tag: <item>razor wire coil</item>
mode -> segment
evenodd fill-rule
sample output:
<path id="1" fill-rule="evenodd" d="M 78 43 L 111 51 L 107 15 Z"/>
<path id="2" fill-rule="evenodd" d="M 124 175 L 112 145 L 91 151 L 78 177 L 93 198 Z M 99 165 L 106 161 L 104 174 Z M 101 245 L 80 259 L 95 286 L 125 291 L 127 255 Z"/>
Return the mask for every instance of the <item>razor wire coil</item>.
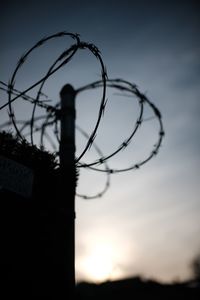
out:
<path id="1" fill-rule="evenodd" d="M 60 142 L 59 137 L 58 123 L 60 119 L 60 103 L 53 105 L 49 104 L 51 102 L 47 95 L 43 93 L 43 87 L 47 80 L 51 76 L 61 68 L 69 63 L 78 50 L 87 50 L 95 56 L 100 64 L 101 72 L 101 80 L 93 82 L 75 90 L 76 96 L 84 91 L 102 88 L 102 97 L 100 103 L 97 120 L 91 134 L 90 135 L 77 125 L 76 128 L 87 141 L 86 145 L 80 155 L 75 160 L 76 168 L 87 168 L 94 171 L 102 172 L 107 174 L 105 185 L 102 191 L 92 196 L 85 195 L 77 193 L 78 196 L 84 199 L 92 199 L 102 197 L 110 186 L 110 174 L 119 173 L 138 169 L 159 153 L 164 135 L 164 130 L 162 116 L 159 110 L 154 103 L 149 100 L 145 94 L 141 93 L 136 85 L 125 80 L 121 79 L 108 79 L 107 72 L 99 50 L 95 45 L 81 41 L 79 35 L 63 31 L 44 38 L 39 41 L 24 54 L 19 60 L 8 84 L 0 80 L 0 90 L 6 92 L 8 96 L 6 103 L 0 106 L 0 111 L 8 107 L 9 120 L 0 125 L 0 129 L 7 127 L 5 126 L 13 125 L 17 135 L 22 141 L 29 135 L 32 146 L 34 143 L 34 133 L 40 133 L 40 147 L 44 147 L 46 138 L 58 157 L 59 153 L 57 145 Z M 96 137 L 99 125 L 103 117 L 108 99 L 106 99 L 106 90 L 108 87 L 120 91 L 123 95 L 136 98 L 139 108 L 139 114 L 133 126 L 131 134 L 123 140 L 119 146 L 111 153 L 104 156 L 101 150 L 94 141 Z M 29 87 L 22 91 L 18 90 L 15 86 L 15 81 L 19 70 L 33 51 L 49 41 L 56 38 L 64 37 L 65 36 L 71 37 L 76 42 L 67 49 L 64 50 L 52 64 L 43 77 Z M 129 146 L 138 130 L 145 120 L 144 115 L 144 106 L 147 105 L 152 111 L 154 116 L 149 119 L 156 119 L 159 125 L 157 140 L 149 154 L 142 160 L 120 169 L 112 168 L 108 166 L 107 161 Z M 12 104 L 19 98 L 33 105 L 31 116 L 30 120 L 17 120 L 15 116 L 15 112 Z M 89 163 L 85 163 L 81 161 L 85 154 L 92 145 L 99 156 L 97 160 Z M 54 132 L 56 143 L 48 133 L 48 128 L 54 125 Z M 36 108 L 39 107 L 45 110 L 45 114 L 36 117 Z M 35 98 L 27 94 L 34 88 L 38 86 L 37 94 Z M 29 127 L 28 134 L 23 132 Z M 98 168 L 104 164 L 104 168 Z M 40 121 L 39 125 L 36 123 Z"/>

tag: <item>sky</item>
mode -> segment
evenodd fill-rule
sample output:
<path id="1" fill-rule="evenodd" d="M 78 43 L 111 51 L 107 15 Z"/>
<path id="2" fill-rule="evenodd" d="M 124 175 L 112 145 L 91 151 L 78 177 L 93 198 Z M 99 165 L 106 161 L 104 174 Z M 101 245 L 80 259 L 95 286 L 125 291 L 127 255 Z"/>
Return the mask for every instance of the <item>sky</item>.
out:
<path id="1" fill-rule="evenodd" d="M 98 282 L 139 275 L 148 278 L 169 282 L 188 279 L 191 275 L 191 262 L 196 255 L 200 253 L 200 205 L 199 172 L 200 162 L 199 158 L 200 146 L 200 104 L 199 100 L 200 88 L 200 23 L 200 9 L 198 1 L 156 1 L 152 0 L 128 1 L 75 1 L 5 1 L 1 2 L 0 21 L 0 34 L 1 38 L 0 57 L 0 80 L 7 83 L 11 77 L 18 60 L 24 53 L 43 37 L 62 31 L 79 33 L 82 41 L 94 43 L 100 50 L 109 78 L 122 78 L 136 84 L 140 90 L 157 106 L 162 113 L 165 135 L 159 154 L 138 170 L 112 175 L 109 189 L 102 198 L 91 200 L 76 199 L 76 279 Z M 105 155 L 114 151 L 130 133 L 139 112 L 138 104 L 129 97 L 122 97 L 118 91 L 109 89 L 107 110 L 100 126 L 95 142 Z M 72 61 L 48 80 L 43 90 L 54 103 L 59 102 L 59 92 L 64 84 L 71 83 L 75 89 L 100 79 L 101 69 L 98 60 L 86 50 L 80 50 Z M 67 37 L 54 40 L 38 49 L 29 57 L 16 77 L 15 88 L 23 90 L 38 80 L 60 53 L 75 42 Z M 130 146 L 117 156 L 107 162 L 111 168 L 123 168 L 142 160 L 150 153 L 157 137 L 158 124 L 147 107 L 145 111 L 146 120 Z M 98 113 L 101 91 L 89 90 L 78 95 L 76 99 L 77 124 L 89 134 L 94 126 Z M 92 195 L 102 190 L 106 181 L 106 176 L 93 171 L 80 170 L 77 193 Z M 14 106 L 17 120 L 30 120 L 31 105 L 19 100 Z M 76 138 L 76 151 L 80 154 L 86 141 L 77 131 Z M 94 148 L 84 156 L 83 161 L 89 162 L 99 158 Z M 7 120 L 7 109 L 1 112 L 1 123 Z M 5 100 L 5 94 L 1 93 L 1 99 Z M 29 94 L 34 97 L 34 90 Z"/>

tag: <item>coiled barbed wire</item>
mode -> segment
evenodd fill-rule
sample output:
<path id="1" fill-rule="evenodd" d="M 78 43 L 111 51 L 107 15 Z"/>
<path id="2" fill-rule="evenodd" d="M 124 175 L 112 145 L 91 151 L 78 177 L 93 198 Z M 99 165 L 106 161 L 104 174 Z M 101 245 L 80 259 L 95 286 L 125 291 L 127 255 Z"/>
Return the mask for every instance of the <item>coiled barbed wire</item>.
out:
<path id="1" fill-rule="evenodd" d="M 77 130 L 87 139 L 86 145 L 80 155 L 75 160 L 76 168 L 87 168 L 94 171 L 103 172 L 108 176 L 103 190 L 96 195 L 90 196 L 76 193 L 78 196 L 84 199 L 92 199 L 102 197 L 110 186 L 110 174 L 139 169 L 144 164 L 157 155 L 162 143 L 164 132 L 162 118 L 161 114 L 158 108 L 149 100 L 145 94 L 141 93 L 136 85 L 122 79 L 108 79 L 107 72 L 100 54 L 100 52 L 96 46 L 92 44 L 80 41 L 79 35 L 66 32 L 61 32 L 42 39 L 31 48 L 20 58 L 8 84 L 0 80 L 0 89 L 8 93 L 8 100 L 5 104 L 0 106 L 0 111 L 7 107 L 9 108 L 9 115 L 10 121 L 1 125 L 0 129 L 6 126 L 13 125 L 17 135 L 21 139 L 25 139 L 29 135 L 32 146 L 34 143 L 34 133 L 40 133 L 40 146 L 44 147 L 45 143 L 44 139 L 48 140 L 52 148 L 57 155 L 58 166 L 59 164 L 59 153 L 58 146 L 60 141 L 59 136 L 58 123 L 60 119 L 60 103 L 53 105 L 49 104 L 50 99 L 42 91 L 45 83 L 49 77 L 70 61 L 78 50 L 83 49 L 87 49 L 96 57 L 100 64 L 101 70 L 101 80 L 96 81 L 79 88 L 75 92 L 76 96 L 84 91 L 98 88 L 102 88 L 102 95 L 97 120 L 91 135 L 89 135 L 81 128 L 77 126 Z M 139 106 L 139 114 L 137 119 L 133 126 L 131 134 L 125 138 L 115 151 L 105 156 L 100 149 L 94 142 L 100 122 L 104 114 L 107 102 L 106 95 L 106 87 L 119 90 L 121 93 L 126 92 L 125 96 L 136 98 Z M 18 71 L 23 65 L 31 52 L 51 39 L 57 38 L 65 36 L 69 36 L 77 42 L 64 51 L 63 51 L 50 67 L 44 76 L 34 84 L 23 91 L 19 91 L 15 86 L 15 81 Z M 146 105 L 151 109 L 154 115 L 151 119 L 157 119 L 159 127 L 157 140 L 148 156 L 136 163 L 132 163 L 127 167 L 120 169 L 110 168 L 107 163 L 108 160 L 116 155 L 127 147 L 131 142 L 136 133 L 144 121 L 144 106 Z M 16 120 L 14 110 L 12 106 L 13 102 L 20 98 L 32 104 L 33 106 L 31 117 L 29 121 Z M 81 160 L 87 151 L 92 145 L 100 158 L 90 163 L 84 163 Z M 30 97 L 27 93 L 37 86 L 39 86 L 37 93 L 36 98 Z M 44 115 L 39 116 L 35 116 L 37 106 L 46 111 Z M 48 132 L 49 126 L 54 126 L 55 141 Z M 24 131 L 29 126 L 29 131 L 25 135 Z M 104 164 L 104 168 L 98 168 Z M 46 98 L 41 100 L 41 97 Z M 36 123 L 40 121 L 39 125 Z"/>
<path id="2" fill-rule="evenodd" d="M 114 156 L 127 147 L 135 135 L 137 131 L 144 121 L 143 117 L 144 111 L 144 104 L 148 105 L 152 110 L 154 114 L 154 117 L 158 120 L 159 126 L 158 139 L 149 155 L 146 158 L 139 162 L 135 163 L 130 166 L 126 168 L 120 169 L 110 169 L 109 172 L 112 173 L 116 173 L 123 172 L 135 169 L 139 169 L 140 167 L 146 163 L 153 157 L 157 154 L 161 145 L 164 134 L 164 131 L 162 119 L 162 115 L 158 109 L 144 94 L 140 92 L 136 85 L 122 79 L 107 79 L 107 87 L 109 87 L 128 92 L 133 95 L 137 98 L 140 109 L 139 115 L 137 120 L 133 128 L 132 132 L 119 146 L 114 152 L 91 163 L 78 166 L 81 167 L 100 165 L 109 159 Z M 102 81 L 97 81 L 82 87 L 77 90 L 77 94 L 83 91 L 97 88 L 102 86 Z M 104 169 L 92 168 L 98 171 L 105 172 L 107 171 L 103 170 Z M 128 95 L 123 95 L 126 96 Z"/>
<path id="3" fill-rule="evenodd" d="M 86 145 L 84 149 L 77 160 L 78 161 L 82 158 L 88 149 L 95 138 L 102 116 L 103 112 L 106 102 L 106 86 L 107 72 L 102 59 L 99 49 L 93 44 L 80 41 L 79 35 L 63 31 L 47 37 L 43 38 L 27 51 L 19 60 L 9 82 L 7 86 L 8 100 L 4 105 L 0 106 L 0 110 L 8 106 L 9 108 L 9 114 L 18 137 L 21 139 L 24 139 L 20 133 L 16 124 L 15 116 L 12 104 L 15 101 L 37 86 L 40 85 L 36 98 L 34 101 L 33 106 L 31 121 L 31 126 L 33 127 L 34 118 L 36 106 L 39 101 L 40 96 L 42 92 L 42 89 L 47 79 L 56 72 L 62 67 L 66 65 L 72 58 L 79 49 L 87 49 L 96 57 L 100 64 L 101 70 L 101 76 L 103 84 L 103 89 L 101 102 L 99 112 L 95 126 Z M 48 41 L 55 38 L 63 37 L 64 36 L 69 36 L 76 40 L 76 44 L 74 44 L 66 50 L 61 53 L 51 66 L 44 77 L 39 80 L 31 86 L 19 94 L 12 98 L 12 92 L 15 88 L 15 81 L 18 71 L 22 66 L 25 62 L 29 55 L 37 48 L 41 46 Z M 33 145 L 33 133 L 31 128 L 31 142 Z"/>

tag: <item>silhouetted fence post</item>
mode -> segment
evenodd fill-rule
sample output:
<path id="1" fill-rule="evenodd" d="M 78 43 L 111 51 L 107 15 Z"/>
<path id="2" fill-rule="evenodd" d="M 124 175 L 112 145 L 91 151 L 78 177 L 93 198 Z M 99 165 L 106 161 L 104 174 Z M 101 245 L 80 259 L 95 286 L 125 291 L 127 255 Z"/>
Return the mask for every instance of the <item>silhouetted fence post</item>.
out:
<path id="1" fill-rule="evenodd" d="M 63 245 L 63 251 L 65 274 L 64 278 L 63 287 L 63 294 L 67 294 L 70 298 L 74 298 L 71 296 L 75 291 L 75 194 L 76 180 L 75 157 L 75 91 L 71 85 L 67 84 L 62 89 L 60 93 L 61 101 L 60 122 L 61 120 L 60 143 L 60 166 L 61 174 L 59 187 L 60 189 L 59 194 L 61 202 L 61 206 L 60 207 L 61 211 L 61 215 L 63 214 L 63 223 L 64 228 Z"/>

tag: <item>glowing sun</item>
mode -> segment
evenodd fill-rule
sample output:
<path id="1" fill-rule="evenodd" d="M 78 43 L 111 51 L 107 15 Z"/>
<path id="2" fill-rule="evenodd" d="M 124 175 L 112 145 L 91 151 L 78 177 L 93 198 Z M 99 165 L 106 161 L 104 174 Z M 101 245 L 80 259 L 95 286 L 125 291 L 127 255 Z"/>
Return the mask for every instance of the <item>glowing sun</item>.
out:
<path id="1" fill-rule="evenodd" d="M 112 275 L 115 270 L 115 248 L 108 244 L 99 244 L 97 245 L 96 245 L 92 248 L 90 253 L 85 258 L 83 262 L 83 267 L 87 275 L 88 279 L 93 281 L 96 282 L 100 282 L 105 281 L 111 279 Z"/>

